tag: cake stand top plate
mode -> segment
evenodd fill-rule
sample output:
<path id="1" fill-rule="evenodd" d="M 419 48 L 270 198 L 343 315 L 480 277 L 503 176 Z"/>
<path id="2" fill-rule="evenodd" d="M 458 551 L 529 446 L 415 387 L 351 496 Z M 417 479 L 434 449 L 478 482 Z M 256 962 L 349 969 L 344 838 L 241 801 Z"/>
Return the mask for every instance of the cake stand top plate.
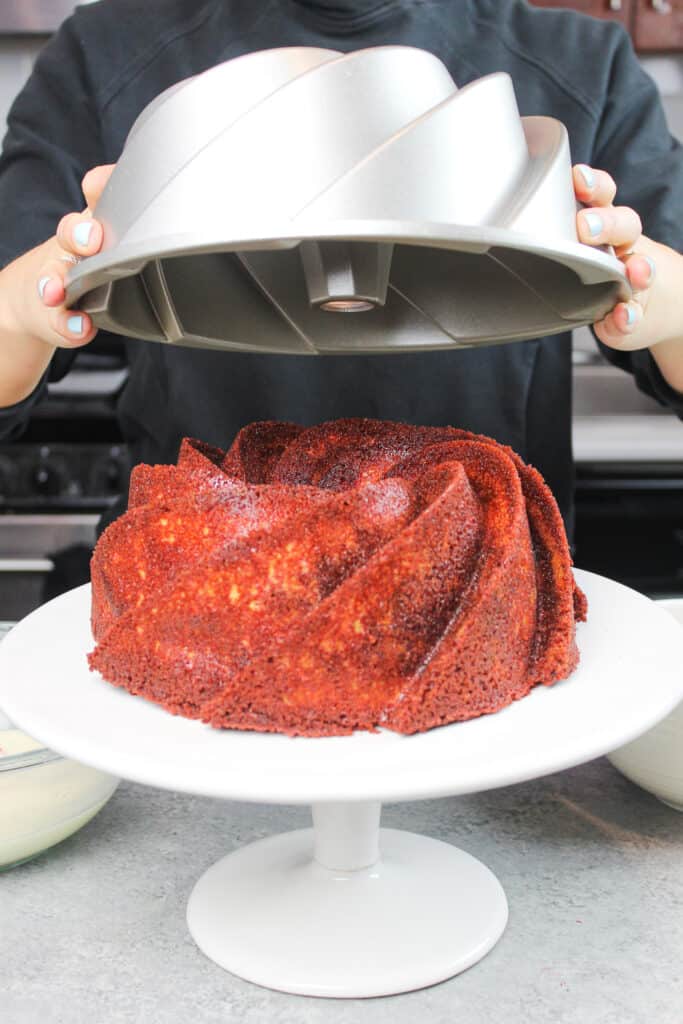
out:
<path id="1" fill-rule="evenodd" d="M 145 784 L 204 795 L 259 802 L 299 803 L 345 800 L 403 800 L 468 793 L 511 784 L 575 765 L 617 748 L 654 725 L 683 699 L 683 631 L 673 618 L 646 597 L 605 578 L 577 570 L 576 577 L 589 599 L 589 620 L 577 628 L 582 662 L 570 678 L 549 688 L 537 687 L 529 696 L 495 714 L 406 737 L 389 732 L 317 739 L 213 729 L 201 723 L 173 716 L 157 706 L 109 685 L 88 669 L 85 655 L 93 646 L 89 623 L 90 586 L 80 587 L 42 606 L 19 623 L 0 645 L 0 705 L 17 725 L 60 753 L 111 773 Z"/>

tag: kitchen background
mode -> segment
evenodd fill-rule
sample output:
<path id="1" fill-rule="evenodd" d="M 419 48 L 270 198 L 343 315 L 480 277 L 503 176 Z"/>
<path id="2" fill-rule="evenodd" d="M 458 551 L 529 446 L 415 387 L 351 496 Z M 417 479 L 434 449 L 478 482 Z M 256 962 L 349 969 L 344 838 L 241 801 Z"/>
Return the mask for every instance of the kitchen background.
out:
<path id="1" fill-rule="evenodd" d="M 126 371 L 117 350 L 95 351 L 88 348 L 65 380 L 51 387 L 49 399 L 37 411 L 26 434 L 12 445 L 0 445 L 0 620 L 15 620 L 63 589 L 83 581 L 98 515 L 113 501 L 127 473 L 125 448 L 120 442 L 114 415 L 115 397 L 125 381 Z M 683 594 L 683 423 L 636 390 L 631 380 L 601 359 L 588 329 L 574 333 L 575 378 L 574 443 L 577 466 L 576 564 L 609 575 L 654 596 Z M 642 62 L 659 87 L 672 133 L 683 140 L 683 0 L 538 0 L 541 6 L 568 6 L 623 22 L 631 31 Z M 0 7 L 0 127 L 13 98 L 29 74 L 33 60 L 49 34 L 74 6 L 69 0 L 2 0 Z"/>

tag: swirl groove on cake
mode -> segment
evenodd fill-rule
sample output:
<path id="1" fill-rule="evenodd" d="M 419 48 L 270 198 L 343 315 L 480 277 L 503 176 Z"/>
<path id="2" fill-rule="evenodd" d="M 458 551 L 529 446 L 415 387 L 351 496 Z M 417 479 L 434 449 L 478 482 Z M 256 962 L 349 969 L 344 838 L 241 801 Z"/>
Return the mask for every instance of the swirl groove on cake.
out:
<path id="1" fill-rule="evenodd" d="M 90 666 L 109 681 L 181 715 L 199 718 L 215 727 L 322 736 L 385 728 L 408 734 L 499 710 L 540 684 L 548 685 L 570 674 L 578 662 L 574 623 L 586 617 L 586 601 L 574 582 L 565 531 L 555 500 L 539 474 L 509 449 L 488 438 L 461 431 L 350 418 L 307 428 L 285 423 L 254 423 L 241 431 L 228 451 L 185 438 L 176 466 L 137 466 L 132 473 L 128 511 L 103 533 L 92 558 L 92 624 L 97 646 L 89 656 Z"/>

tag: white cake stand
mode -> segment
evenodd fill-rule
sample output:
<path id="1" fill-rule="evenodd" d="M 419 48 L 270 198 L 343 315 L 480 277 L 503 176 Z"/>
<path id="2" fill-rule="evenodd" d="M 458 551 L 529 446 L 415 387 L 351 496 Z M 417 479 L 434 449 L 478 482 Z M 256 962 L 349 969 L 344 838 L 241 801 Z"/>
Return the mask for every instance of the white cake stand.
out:
<path id="1" fill-rule="evenodd" d="M 313 804 L 313 828 L 264 839 L 227 855 L 200 877 L 188 902 L 188 924 L 195 941 L 208 957 L 244 979 L 287 992 L 333 997 L 377 996 L 421 988 L 456 974 L 483 957 L 504 931 L 508 909 L 502 888 L 490 871 L 468 854 L 431 838 L 379 828 L 380 802 L 463 794 L 514 783 L 578 764 L 622 745 L 661 720 L 683 697 L 680 625 L 646 598 L 618 584 L 584 572 L 576 573 L 589 598 L 589 622 L 578 627 L 582 664 L 568 681 L 535 692 L 499 713 L 409 738 L 386 732 L 314 740 L 216 730 L 175 716 L 109 685 L 88 671 L 84 654 L 93 647 L 89 626 L 89 587 L 81 587 L 45 605 L 23 620 L 0 645 L 0 703 L 16 724 L 61 753 L 111 773 L 152 786 L 245 801 Z"/>

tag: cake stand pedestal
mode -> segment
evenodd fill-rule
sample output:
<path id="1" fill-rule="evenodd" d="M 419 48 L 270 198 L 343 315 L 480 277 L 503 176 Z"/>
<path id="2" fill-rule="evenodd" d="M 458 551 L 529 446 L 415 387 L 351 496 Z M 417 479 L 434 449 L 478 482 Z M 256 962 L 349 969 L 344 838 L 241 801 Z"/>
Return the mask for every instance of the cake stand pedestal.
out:
<path id="1" fill-rule="evenodd" d="M 438 840 L 392 829 L 379 829 L 381 804 L 374 802 L 313 804 L 313 828 L 270 837 L 233 852 L 216 863 L 198 881 L 189 900 L 187 919 L 192 937 L 207 956 L 236 975 L 268 987 L 301 994 L 343 997 L 379 996 L 422 988 L 457 974 L 484 956 L 501 936 L 507 920 L 507 903 L 502 887 L 489 869 L 467 853 Z"/>
<path id="2" fill-rule="evenodd" d="M 569 679 L 550 688 L 538 687 L 528 696 L 496 714 L 406 737 L 387 732 L 320 739 L 213 730 L 199 722 L 186 720 L 111 686 L 88 670 L 85 654 L 94 646 L 89 628 L 90 588 L 77 588 L 37 610 L 21 622 L 0 645 L 0 704 L 18 726 L 63 754 L 110 773 L 153 786 L 234 800 L 312 805 L 314 828 L 267 838 L 226 855 L 199 879 L 189 899 L 188 924 L 194 939 L 207 956 L 235 974 L 265 986 L 289 992 L 332 997 L 378 996 L 420 988 L 456 974 L 486 955 L 505 929 L 507 906 L 502 887 L 488 869 L 465 852 L 426 837 L 379 828 L 380 803 L 470 793 L 519 782 L 575 765 L 621 746 L 660 721 L 683 699 L 680 627 L 669 613 L 639 594 L 609 580 L 576 571 L 589 600 L 589 621 L 578 629 L 581 665 Z"/>

